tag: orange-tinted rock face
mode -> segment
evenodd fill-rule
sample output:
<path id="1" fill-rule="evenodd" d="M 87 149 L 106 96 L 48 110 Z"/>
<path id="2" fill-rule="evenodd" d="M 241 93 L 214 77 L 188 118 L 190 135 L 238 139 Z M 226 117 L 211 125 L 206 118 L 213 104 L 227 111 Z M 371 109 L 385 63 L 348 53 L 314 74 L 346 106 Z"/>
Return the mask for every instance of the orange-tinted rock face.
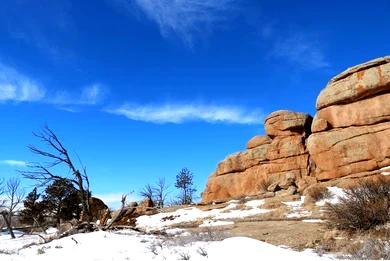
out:
<path id="1" fill-rule="evenodd" d="M 317 182 L 351 176 L 357 177 L 367 173 L 377 173 L 378 169 L 390 165 L 390 56 L 370 61 L 351 68 L 333 78 L 321 92 L 317 100 L 317 112 L 313 120 L 308 114 L 282 110 L 271 113 L 265 120 L 264 126 L 267 136 L 255 136 L 247 143 L 247 150 L 229 156 L 219 164 L 215 173 L 210 176 L 205 190 L 202 196 L 203 202 L 224 201 L 231 199 L 264 193 L 265 183 L 274 191 L 275 188 L 297 190 L 301 192 L 308 186 Z"/>
<path id="2" fill-rule="evenodd" d="M 374 170 L 390 165 L 390 121 L 369 126 L 355 126 L 312 134 L 309 138 L 307 143 L 311 158 L 316 163 L 316 168 L 314 175 L 320 180 L 328 180 L 362 172 Z"/>
<path id="3" fill-rule="evenodd" d="M 248 141 L 247 145 L 247 149 L 252 149 L 265 144 L 271 143 L 272 139 L 268 136 L 254 136 L 253 138 Z"/>
<path id="4" fill-rule="evenodd" d="M 384 57 L 356 66 L 333 78 L 321 93 L 317 100 L 318 111 L 313 120 L 312 129 L 313 134 L 308 138 L 307 144 L 311 160 L 316 164 L 316 169 L 313 173 L 318 180 L 327 180 L 379 169 L 390 164 L 390 90 L 390 57 Z"/>
<path id="5" fill-rule="evenodd" d="M 305 145 L 305 137 L 308 123 L 310 126 L 311 117 L 307 114 L 284 111 L 278 111 L 267 117 L 266 123 L 268 127 L 267 134 L 270 136 L 256 136 L 249 141 L 248 150 L 230 155 L 226 159 L 219 163 L 216 172 L 210 176 L 205 190 L 202 195 L 202 201 L 206 203 L 217 201 L 225 201 L 232 198 L 257 195 L 263 188 L 262 182 L 273 183 L 278 185 L 282 188 L 288 189 L 291 184 L 302 177 L 308 175 L 308 165 L 309 157 Z"/>
<path id="6" fill-rule="evenodd" d="M 264 125 L 267 135 L 271 137 L 282 136 L 286 136 L 304 134 L 308 131 L 310 132 L 310 128 L 312 117 L 306 113 L 292 112 L 284 110 L 280 110 L 272 113 L 266 117 Z"/>
<path id="7" fill-rule="evenodd" d="M 313 121 L 313 126 L 322 124 L 319 122 L 325 120 L 330 128 L 343 128 L 351 126 L 359 126 L 370 125 L 390 120 L 390 92 L 365 99 L 346 104 L 329 106 L 318 111 Z M 311 132 L 318 132 L 327 129 L 327 127 L 323 128 L 313 127 Z"/>
<path id="8" fill-rule="evenodd" d="M 350 68 L 333 78 L 328 84 L 325 89 L 323 89 L 317 99 L 317 109 L 319 110 L 333 105 L 350 103 L 359 100 L 375 95 L 384 91 L 388 91 L 390 87 L 390 56 L 379 58 Z"/>

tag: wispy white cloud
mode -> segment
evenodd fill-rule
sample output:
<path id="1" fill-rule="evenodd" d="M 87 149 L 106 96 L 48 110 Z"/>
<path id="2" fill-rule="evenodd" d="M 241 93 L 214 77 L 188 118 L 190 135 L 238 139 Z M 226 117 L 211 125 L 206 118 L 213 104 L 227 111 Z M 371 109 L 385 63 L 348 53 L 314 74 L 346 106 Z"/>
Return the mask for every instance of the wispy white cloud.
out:
<path id="1" fill-rule="evenodd" d="M 13 68 L 0 63 L 0 102 L 3 101 L 27 102 L 40 101 L 45 97 L 46 91 L 41 85 L 32 79 L 24 75 Z"/>
<path id="2" fill-rule="evenodd" d="M 98 83 L 94 83 L 81 89 L 81 94 L 65 91 L 56 92 L 53 96 L 48 102 L 53 104 L 62 106 L 67 105 L 95 105 L 103 101 L 106 95 L 107 91 L 105 87 Z"/>
<path id="3" fill-rule="evenodd" d="M 89 104 L 93 105 L 98 103 L 103 99 L 106 92 L 102 85 L 96 83 L 94 84 L 93 84 L 84 88 L 81 93 L 80 103 L 83 104 Z"/>
<path id="4" fill-rule="evenodd" d="M 293 64 L 297 65 L 306 69 L 318 69 L 325 68 L 330 66 L 329 62 L 327 61 L 324 53 L 318 41 L 314 38 L 302 32 L 294 32 L 296 33 L 291 33 L 284 37 L 280 37 L 275 40 L 271 53 L 273 57 L 284 59 Z"/>
<path id="5" fill-rule="evenodd" d="M 222 123 L 245 124 L 260 124 L 264 116 L 261 110 L 256 110 L 250 111 L 239 107 L 231 106 L 222 106 L 198 104 L 174 104 L 152 105 L 132 105 L 126 104 L 117 108 L 105 110 L 110 113 L 124 116 L 132 120 L 156 123 L 174 123 L 178 124 L 190 121 L 201 121 L 213 123 L 221 122 Z"/>
<path id="6" fill-rule="evenodd" d="M 239 0 L 155 0 L 134 0 L 133 3 L 146 14 L 147 17 L 155 22 L 159 27 L 161 34 L 165 37 L 172 33 L 174 33 L 184 39 L 188 44 L 192 44 L 193 38 L 195 34 L 203 34 L 210 30 L 215 26 L 226 20 L 232 16 L 231 10 L 238 6 Z M 127 1 L 122 1 L 121 2 L 129 3 Z"/>
<path id="7" fill-rule="evenodd" d="M 0 164 L 6 165 L 14 167 L 22 167 L 27 166 L 27 163 L 25 161 L 15 160 L 0 160 Z"/>
<path id="8" fill-rule="evenodd" d="M 96 83 L 86 86 L 77 91 L 72 92 L 67 90 L 60 91 L 56 90 L 47 91 L 49 90 L 37 81 L 29 77 L 15 69 L 0 62 L 0 102 L 37 102 L 51 104 L 59 106 L 88 105 L 95 105 L 103 101 L 108 91 L 102 84 Z M 77 111 L 73 108 L 67 107 L 68 110 Z"/>

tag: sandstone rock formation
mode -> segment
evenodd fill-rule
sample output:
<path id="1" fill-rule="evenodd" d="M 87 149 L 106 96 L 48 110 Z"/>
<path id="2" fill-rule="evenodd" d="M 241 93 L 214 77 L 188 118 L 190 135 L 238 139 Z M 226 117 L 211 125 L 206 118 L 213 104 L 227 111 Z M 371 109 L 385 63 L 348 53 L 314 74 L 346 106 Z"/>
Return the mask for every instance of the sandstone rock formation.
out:
<path id="1" fill-rule="evenodd" d="M 247 145 L 248 150 L 231 155 L 221 162 L 219 164 L 215 173 L 209 177 L 206 189 L 202 195 L 203 202 L 219 201 L 223 201 L 230 198 L 237 198 L 250 195 L 256 195 L 265 189 L 272 193 L 277 190 L 284 189 L 291 191 L 296 191 L 291 186 L 295 187 L 295 181 L 308 175 L 309 156 L 305 144 L 305 137 L 309 134 L 312 118 L 308 114 L 285 111 L 274 112 L 266 118 L 264 125 L 268 136 L 256 136 L 249 141 Z"/>
<path id="2" fill-rule="evenodd" d="M 320 181 L 333 179 L 364 172 L 375 171 L 390 164 L 390 57 L 383 57 L 351 68 L 332 79 L 320 94 L 317 100 L 317 113 L 314 118 L 312 126 L 312 133 L 307 142 L 310 156 L 316 167 L 313 174 Z"/>
<path id="3" fill-rule="evenodd" d="M 390 165 L 390 56 L 373 60 L 351 68 L 333 78 L 321 92 L 317 100 L 317 112 L 313 120 L 308 114 L 282 110 L 271 113 L 265 120 L 264 125 L 267 136 L 256 136 L 247 142 L 247 150 L 233 154 L 218 164 L 217 170 L 210 176 L 205 190 L 202 195 L 202 201 L 206 203 L 262 194 L 269 196 L 279 190 L 284 193 L 302 192 L 308 185 L 318 182 L 335 179 L 353 177 L 360 177 L 378 173 L 379 169 Z"/>

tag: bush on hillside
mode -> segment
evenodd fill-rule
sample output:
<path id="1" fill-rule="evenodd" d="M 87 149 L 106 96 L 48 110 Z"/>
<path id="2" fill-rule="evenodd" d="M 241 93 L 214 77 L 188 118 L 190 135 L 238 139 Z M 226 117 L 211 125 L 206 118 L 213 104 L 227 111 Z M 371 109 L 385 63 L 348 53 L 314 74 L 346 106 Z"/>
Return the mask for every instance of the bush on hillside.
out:
<path id="1" fill-rule="evenodd" d="M 386 223 L 390 220 L 389 216 L 390 198 L 390 182 L 381 177 L 375 180 L 368 180 L 361 182 L 356 186 L 345 190 L 345 196 L 339 198 L 339 204 L 326 204 L 326 212 L 329 226 L 339 229 L 348 230 L 367 230 Z"/>

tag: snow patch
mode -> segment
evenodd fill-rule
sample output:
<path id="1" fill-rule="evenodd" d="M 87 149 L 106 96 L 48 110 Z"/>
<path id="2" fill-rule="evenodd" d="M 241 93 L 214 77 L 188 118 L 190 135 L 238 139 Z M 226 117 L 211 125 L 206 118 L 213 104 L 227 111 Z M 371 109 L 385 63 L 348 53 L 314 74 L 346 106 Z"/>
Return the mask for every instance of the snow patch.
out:
<path id="1" fill-rule="evenodd" d="M 210 220 L 206 220 L 200 225 L 198 226 L 201 227 L 210 227 L 219 226 L 234 225 L 234 222 L 232 221 L 218 221 Z"/>
<path id="2" fill-rule="evenodd" d="M 390 175 L 390 166 L 386 166 L 388 167 L 384 167 L 379 170 L 380 172 L 381 170 L 381 174 L 386 176 L 389 175 Z"/>
<path id="3" fill-rule="evenodd" d="M 225 207 L 220 209 L 214 209 L 206 211 L 203 211 L 195 207 L 186 208 L 177 210 L 173 212 L 163 213 L 147 216 L 141 216 L 137 218 L 136 227 L 142 229 L 146 231 L 159 230 L 176 224 L 192 222 L 199 222 L 205 219 L 220 220 L 248 217 L 266 213 L 272 210 L 262 209 L 255 206 L 261 206 L 263 203 L 263 201 L 258 200 L 248 201 L 248 205 L 245 205 L 250 209 L 236 209 L 238 206 L 238 204 L 232 202 Z"/>
<path id="4" fill-rule="evenodd" d="M 264 204 L 264 200 L 262 199 L 260 200 L 252 200 L 245 203 L 245 206 L 254 208 L 255 207 L 259 207 L 263 205 Z"/>
<path id="5" fill-rule="evenodd" d="M 180 246 L 167 242 L 151 235 L 145 235 L 131 231 L 124 230 L 119 233 L 115 232 L 99 231 L 82 234 L 77 234 L 70 237 L 59 239 L 43 245 L 33 246 L 21 250 L 17 253 L 13 254 L 4 254 L 0 253 L 0 260 L 11 260 L 16 261 L 27 260 L 31 261 L 52 260 L 86 260 L 90 261 L 107 260 L 114 260 L 118 261 L 131 260 L 143 260 L 147 261 L 152 260 L 180 260 L 185 253 L 193 261 L 209 260 L 213 261 L 226 260 L 287 260 L 291 261 L 322 260 L 332 260 L 326 257 L 319 257 L 315 253 L 307 251 L 299 252 L 279 247 L 253 239 L 244 237 L 236 237 L 230 238 L 220 241 L 206 242 L 196 241 Z M 1 250 L 7 250 L 2 243 L 5 243 L 12 248 L 16 241 L 9 239 L 5 240 L 1 239 Z"/>
<path id="6" fill-rule="evenodd" d="M 305 198 L 305 196 L 301 196 L 300 200 L 297 201 L 281 202 L 290 208 L 290 213 L 286 214 L 286 217 L 289 218 L 298 218 L 310 216 L 313 213 L 310 211 L 306 211 L 308 210 L 303 209 L 302 205 L 303 205 Z"/>
<path id="7" fill-rule="evenodd" d="M 316 205 L 321 207 L 325 205 L 327 203 L 334 204 L 338 204 L 339 202 L 339 198 L 341 198 L 345 196 L 345 193 L 343 189 L 336 187 L 328 187 L 329 192 L 330 190 L 331 195 L 330 197 L 316 202 Z"/>

